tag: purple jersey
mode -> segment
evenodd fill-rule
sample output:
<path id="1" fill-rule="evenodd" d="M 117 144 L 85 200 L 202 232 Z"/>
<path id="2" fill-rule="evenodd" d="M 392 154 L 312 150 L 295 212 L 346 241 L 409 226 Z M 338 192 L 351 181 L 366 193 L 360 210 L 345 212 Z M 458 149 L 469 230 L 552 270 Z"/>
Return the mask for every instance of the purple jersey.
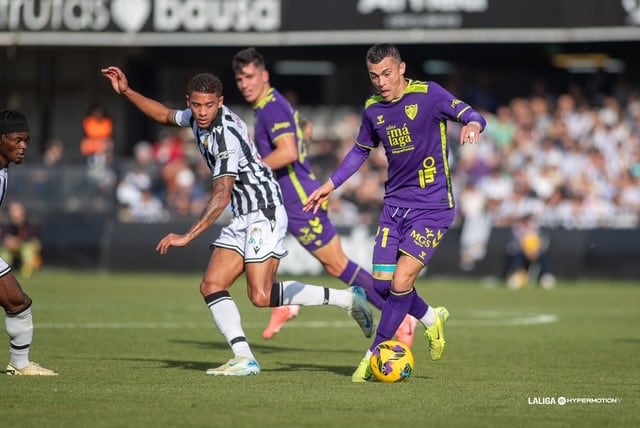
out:
<path id="1" fill-rule="evenodd" d="M 283 136 L 289 134 L 294 136 L 298 149 L 298 160 L 284 168 L 275 171 L 276 177 L 281 187 L 285 202 L 285 207 L 289 210 L 294 203 L 301 211 L 301 206 L 307 199 L 308 195 L 320 185 L 313 173 L 307 157 L 307 153 L 301 127 L 299 125 L 299 114 L 278 91 L 272 88 L 267 96 L 258 102 L 254 108 L 256 113 L 255 139 L 259 153 L 265 159 L 276 147 L 277 140 Z"/>
<path id="2" fill-rule="evenodd" d="M 415 208 L 454 208 L 454 199 L 451 186 L 451 173 L 448 160 L 447 121 L 467 123 L 478 120 L 484 129 L 485 120 L 467 104 L 457 99 L 437 83 L 409 80 L 402 98 L 386 103 L 378 94 L 367 100 L 356 144 L 370 150 L 382 143 L 388 162 L 388 178 L 385 184 L 385 204 L 398 207 Z"/>

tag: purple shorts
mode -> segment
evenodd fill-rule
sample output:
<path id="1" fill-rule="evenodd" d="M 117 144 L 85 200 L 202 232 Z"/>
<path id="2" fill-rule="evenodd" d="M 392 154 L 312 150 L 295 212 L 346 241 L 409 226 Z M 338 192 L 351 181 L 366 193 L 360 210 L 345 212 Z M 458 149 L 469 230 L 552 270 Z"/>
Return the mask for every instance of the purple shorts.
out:
<path id="1" fill-rule="evenodd" d="M 394 270 L 400 253 L 408 255 L 427 266 L 455 218 L 455 209 L 423 209 L 401 208 L 385 205 L 380 216 L 378 231 L 376 235 L 373 256 L 374 270 L 384 270 L 389 269 Z"/>
<path id="2" fill-rule="evenodd" d="M 292 234 L 305 249 L 310 252 L 314 252 L 328 244 L 337 234 L 336 229 L 328 217 L 327 211 L 327 207 L 322 207 L 317 213 L 309 212 L 303 212 L 301 204 L 293 204 L 292 206 L 285 204 L 287 210 L 288 220 L 288 232 Z"/>

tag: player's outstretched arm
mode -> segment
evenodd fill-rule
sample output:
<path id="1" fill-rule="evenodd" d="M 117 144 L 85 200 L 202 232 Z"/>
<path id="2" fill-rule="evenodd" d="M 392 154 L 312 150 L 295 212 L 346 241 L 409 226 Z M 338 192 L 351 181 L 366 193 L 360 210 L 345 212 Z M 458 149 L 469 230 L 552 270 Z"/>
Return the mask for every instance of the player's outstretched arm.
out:
<path id="1" fill-rule="evenodd" d="M 334 183 L 329 179 L 321 186 L 311 193 L 308 198 L 302 210 L 307 212 L 313 210 L 314 215 L 319 210 L 323 203 L 327 201 L 332 193 L 335 189 Z"/>
<path id="2" fill-rule="evenodd" d="M 212 226 L 230 203 L 232 192 L 236 176 L 225 176 L 217 178 L 213 181 L 213 191 L 211 196 L 199 219 L 193 225 L 186 234 L 179 234 L 171 233 L 165 236 L 157 245 L 156 251 L 163 255 L 167 253 L 170 247 L 183 247 L 187 245 L 211 226 Z"/>
<path id="3" fill-rule="evenodd" d="M 111 83 L 113 88 L 116 93 L 124 96 L 141 111 L 150 118 L 159 123 L 166 125 L 175 125 L 175 111 L 169 108 L 163 104 L 155 100 L 148 98 L 136 91 L 132 89 L 129 85 L 127 77 L 121 69 L 115 66 L 110 66 L 101 70 L 101 72 Z"/>

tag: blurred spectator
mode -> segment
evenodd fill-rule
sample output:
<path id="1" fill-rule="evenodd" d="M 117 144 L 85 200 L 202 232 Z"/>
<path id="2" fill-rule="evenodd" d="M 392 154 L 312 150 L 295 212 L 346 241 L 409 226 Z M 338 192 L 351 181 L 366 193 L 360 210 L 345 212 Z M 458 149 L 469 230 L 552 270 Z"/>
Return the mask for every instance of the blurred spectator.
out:
<path id="1" fill-rule="evenodd" d="M 170 164 L 171 162 L 185 158 L 185 152 L 184 141 L 181 136 L 179 130 L 175 129 L 162 129 L 159 135 L 159 139 L 153 144 L 153 154 L 156 161 L 162 165 Z"/>
<path id="2" fill-rule="evenodd" d="M 2 243 L 0 247 L 0 257 L 15 269 L 19 269 L 20 273 L 26 278 L 29 278 L 40 269 L 42 264 L 41 251 L 41 244 L 39 238 L 39 229 L 30 223 L 27 217 L 26 210 L 23 204 L 16 201 L 9 202 L 8 213 L 8 222 L 2 225 Z"/>
<path id="3" fill-rule="evenodd" d="M 60 139 L 51 140 L 45 149 L 43 156 L 43 164 L 48 167 L 53 167 L 59 165 L 65 161 L 65 150 L 63 141 Z"/>
<path id="4" fill-rule="evenodd" d="M 363 223 L 360 218 L 361 214 L 358 208 L 354 203 L 342 198 L 334 198 L 329 205 L 329 210 L 328 215 L 333 224 L 337 227 L 346 227 L 350 228 Z"/>
<path id="5" fill-rule="evenodd" d="M 556 280 L 550 269 L 550 262 L 548 252 L 550 243 L 548 235 L 543 231 L 533 215 L 527 214 L 513 222 L 512 229 L 512 238 L 506 248 L 507 280 L 508 288 L 515 289 L 523 288 L 530 283 L 538 284 L 548 290 L 555 286 Z"/>
<path id="6" fill-rule="evenodd" d="M 117 186 L 116 197 L 120 208 L 119 215 L 122 221 L 140 221 L 145 222 L 160 221 L 166 218 L 160 196 L 164 188 L 160 172 L 160 167 L 153 157 L 153 147 L 148 141 L 139 141 L 134 147 L 134 162 L 126 168 Z M 146 215 L 141 212 L 145 209 L 149 209 L 150 213 Z M 156 207 L 156 200 L 160 207 Z"/>
<path id="7" fill-rule="evenodd" d="M 169 210 L 174 218 L 191 218 L 201 213 L 202 206 L 198 204 L 198 200 L 204 197 L 204 191 L 198 181 L 195 173 L 186 158 L 181 158 L 173 161 L 163 167 L 163 176 L 166 187 L 166 202 Z"/>
<path id="8" fill-rule="evenodd" d="M 459 266 L 464 271 L 468 271 L 473 270 L 476 264 L 485 257 L 492 226 L 491 218 L 486 206 L 488 201 L 486 196 L 477 187 L 472 181 L 468 182 L 458 199 L 459 214 L 462 219 L 461 233 L 460 238 L 460 255 Z"/>
<path id="9" fill-rule="evenodd" d="M 120 220 L 125 222 L 144 223 L 154 223 L 166 221 L 169 219 L 169 214 L 158 197 L 154 195 L 149 187 L 144 187 L 140 189 L 140 197 L 133 201 L 125 210 L 121 211 Z"/>
<path id="10" fill-rule="evenodd" d="M 114 125 L 112 120 L 106 113 L 103 107 L 98 104 L 94 104 L 90 109 L 88 113 L 83 120 L 82 125 L 85 136 L 81 143 L 81 153 L 86 158 L 89 165 L 97 164 L 104 165 L 110 162 L 113 149 L 113 137 Z"/>

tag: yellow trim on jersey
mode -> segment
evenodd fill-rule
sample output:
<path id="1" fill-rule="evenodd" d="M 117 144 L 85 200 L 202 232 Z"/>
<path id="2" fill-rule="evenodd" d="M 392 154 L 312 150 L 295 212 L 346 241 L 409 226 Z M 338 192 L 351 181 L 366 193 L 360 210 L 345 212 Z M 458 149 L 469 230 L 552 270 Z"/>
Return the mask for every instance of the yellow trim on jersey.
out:
<path id="1" fill-rule="evenodd" d="M 413 93 L 428 93 L 429 85 L 427 82 L 420 81 L 416 80 L 406 79 L 407 85 L 402 95 Z M 376 104 L 384 101 L 383 97 L 377 94 L 370 97 L 365 103 L 365 109 L 366 109 Z M 393 102 L 397 101 L 403 97 L 401 97 L 392 101 Z"/>
<path id="2" fill-rule="evenodd" d="M 274 92 L 275 88 L 271 88 L 266 96 L 260 100 L 259 100 L 253 105 L 254 109 L 262 109 L 269 103 L 275 101 L 275 96 Z"/>
<path id="3" fill-rule="evenodd" d="M 367 99 L 365 105 L 365 109 L 366 109 L 373 105 L 384 101 L 383 97 L 379 95 L 374 95 Z"/>
<path id="4" fill-rule="evenodd" d="M 424 93 L 424 94 L 428 93 L 429 84 L 426 82 L 414 80 L 408 80 L 408 84 L 407 87 L 404 92 L 405 94 L 410 93 Z"/>
<path id="5" fill-rule="evenodd" d="M 440 126 L 441 144 L 443 161 L 444 167 L 447 186 L 447 192 L 449 203 L 449 208 L 453 208 L 454 205 L 452 189 L 451 180 L 450 168 L 448 163 L 447 150 L 447 127 L 446 122 L 441 122 Z"/>
<path id="6" fill-rule="evenodd" d="M 303 203 L 307 203 L 308 196 L 297 175 L 293 166 L 291 164 L 287 166 L 288 175 L 297 193 L 299 198 Z"/>
<path id="7" fill-rule="evenodd" d="M 281 138 L 288 135 L 293 135 L 295 139 L 295 134 L 292 130 L 292 132 L 289 132 L 278 135 L 277 137 L 273 139 L 273 144 Z"/>

